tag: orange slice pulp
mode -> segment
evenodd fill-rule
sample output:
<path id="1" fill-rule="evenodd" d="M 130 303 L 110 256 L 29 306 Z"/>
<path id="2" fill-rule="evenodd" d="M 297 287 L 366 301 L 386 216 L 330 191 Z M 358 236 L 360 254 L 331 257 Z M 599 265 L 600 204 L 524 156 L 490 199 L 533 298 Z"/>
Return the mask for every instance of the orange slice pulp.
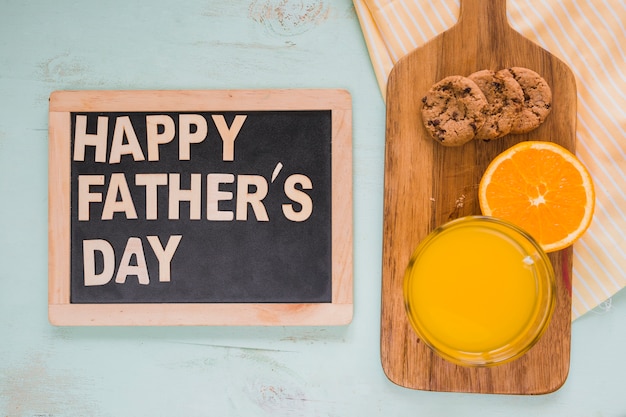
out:
<path id="1" fill-rule="evenodd" d="M 584 234 L 591 222 L 595 204 L 595 196 L 593 184 L 590 174 L 576 156 L 566 149 L 554 143 L 541 141 L 528 141 L 519 143 L 499 154 L 490 164 L 483 175 L 479 187 L 479 203 L 483 215 L 504 219 L 522 228 L 536 240 L 546 252 L 553 252 L 569 246 Z"/>

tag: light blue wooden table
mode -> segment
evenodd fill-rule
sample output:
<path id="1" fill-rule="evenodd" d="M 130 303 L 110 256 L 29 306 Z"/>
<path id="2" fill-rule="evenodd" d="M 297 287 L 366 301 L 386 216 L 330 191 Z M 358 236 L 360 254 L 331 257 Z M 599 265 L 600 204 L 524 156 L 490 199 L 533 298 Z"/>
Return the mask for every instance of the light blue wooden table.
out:
<path id="1" fill-rule="evenodd" d="M 384 132 L 384 107 L 351 0 L 242 0 L 232 1 L 114 0 L 102 2 L 0 0 L 0 265 L 0 416 L 402 416 L 511 416 L 626 417 L 626 292 L 619 293 L 607 304 L 573 323 L 571 370 L 567 382 L 557 393 L 535 397 L 452 394 L 414 391 L 396 386 L 387 380 L 380 365 L 379 334 Z M 72 89 L 255 89 L 260 88 L 346 88 L 353 98 L 355 268 L 354 273 L 355 320 L 346 327 L 258 328 L 254 327 L 58 328 L 47 323 L 47 107 L 50 91 Z"/>

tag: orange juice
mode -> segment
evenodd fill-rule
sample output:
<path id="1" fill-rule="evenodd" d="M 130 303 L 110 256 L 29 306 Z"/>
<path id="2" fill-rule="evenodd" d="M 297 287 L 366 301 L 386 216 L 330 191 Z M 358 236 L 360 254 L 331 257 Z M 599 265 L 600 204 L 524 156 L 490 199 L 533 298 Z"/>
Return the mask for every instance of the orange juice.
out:
<path id="1" fill-rule="evenodd" d="M 508 361 L 520 356 L 536 342 L 548 323 L 554 304 L 554 273 L 546 254 L 533 239 L 520 229 L 508 223 L 489 217 L 471 216 L 450 222 L 434 231 L 420 245 L 411 258 L 404 282 L 404 295 L 409 319 L 419 337 L 436 352 L 446 359 L 462 365 L 491 365 Z"/>

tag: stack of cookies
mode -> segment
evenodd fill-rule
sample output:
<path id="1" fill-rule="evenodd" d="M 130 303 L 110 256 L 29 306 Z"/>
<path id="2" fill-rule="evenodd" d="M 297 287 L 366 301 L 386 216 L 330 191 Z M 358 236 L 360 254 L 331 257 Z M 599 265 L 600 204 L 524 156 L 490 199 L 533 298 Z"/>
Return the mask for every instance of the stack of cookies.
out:
<path id="1" fill-rule="evenodd" d="M 474 139 L 491 140 L 510 134 L 526 133 L 536 128 L 546 119 L 551 109 L 552 94 L 549 85 L 539 74 L 527 68 L 513 67 L 495 71 L 485 69 L 474 73 L 466 77 L 458 75 L 449 76 L 434 84 L 422 100 L 422 119 L 425 127 L 433 139 L 445 146 L 460 146 Z"/>

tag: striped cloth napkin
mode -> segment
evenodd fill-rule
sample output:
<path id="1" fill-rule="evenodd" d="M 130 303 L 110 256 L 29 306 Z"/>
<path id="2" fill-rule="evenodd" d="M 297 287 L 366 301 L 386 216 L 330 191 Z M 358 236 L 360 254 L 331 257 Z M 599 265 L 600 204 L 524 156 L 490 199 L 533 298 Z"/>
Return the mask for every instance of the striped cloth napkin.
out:
<path id="1" fill-rule="evenodd" d="M 574 246 L 572 318 L 575 319 L 606 301 L 626 285 L 626 175 L 626 19 L 626 0 L 507 0 L 507 16 L 512 27 L 567 63 L 575 74 L 578 88 L 577 155 L 590 171 L 594 179 L 597 197 L 595 214 L 590 228 Z M 460 0 L 353 0 L 378 82 L 384 98 L 388 73 L 398 59 L 453 25 L 459 16 Z"/>

